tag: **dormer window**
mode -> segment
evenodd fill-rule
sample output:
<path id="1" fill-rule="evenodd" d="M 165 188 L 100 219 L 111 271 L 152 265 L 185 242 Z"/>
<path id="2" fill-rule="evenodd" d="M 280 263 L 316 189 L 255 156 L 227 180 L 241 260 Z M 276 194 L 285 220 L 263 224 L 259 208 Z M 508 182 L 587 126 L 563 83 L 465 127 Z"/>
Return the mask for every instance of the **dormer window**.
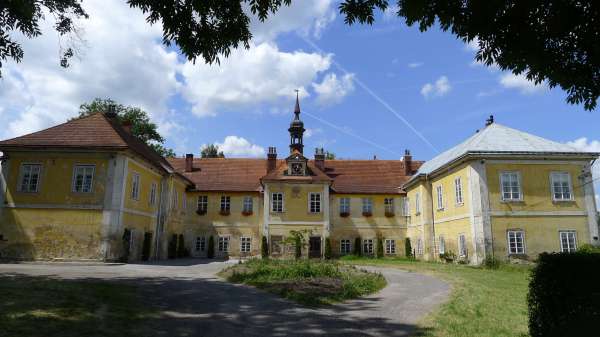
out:
<path id="1" fill-rule="evenodd" d="M 305 164 L 297 162 L 295 163 L 291 163 L 290 166 L 290 175 L 294 175 L 299 176 L 304 175 L 305 172 L 304 165 Z"/>

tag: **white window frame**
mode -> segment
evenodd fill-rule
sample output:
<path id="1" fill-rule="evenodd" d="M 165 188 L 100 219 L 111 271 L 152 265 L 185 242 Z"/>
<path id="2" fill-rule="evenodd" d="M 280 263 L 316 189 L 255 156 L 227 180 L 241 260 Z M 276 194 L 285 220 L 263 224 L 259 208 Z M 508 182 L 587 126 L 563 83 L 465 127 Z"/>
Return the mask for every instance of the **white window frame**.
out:
<path id="1" fill-rule="evenodd" d="M 199 236 L 197 237 L 196 238 L 195 247 L 195 251 L 198 252 L 202 252 L 206 251 L 206 237 L 204 236 Z"/>
<path id="2" fill-rule="evenodd" d="M 560 251 L 563 252 L 576 252 L 577 248 L 577 234 L 575 230 L 560 230 L 559 233 Z M 567 246 L 564 245 L 563 236 L 564 235 L 566 235 L 567 239 Z M 569 235 L 572 235 L 573 242 L 572 245 L 569 239 Z"/>
<path id="3" fill-rule="evenodd" d="M 437 210 L 444 210 L 444 200 L 443 189 L 443 185 L 439 184 L 441 185 L 436 186 L 437 205 Z"/>
<path id="4" fill-rule="evenodd" d="M 231 210 L 231 196 L 227 195 L 221 195 L 220 204 L 220 211 L 223 212 L 230 212 Z"/>
<path id="5" fill-rule="evenodd" d="M 550 185 L 552 200 L 557 202 L 566 201 L 571 201 L 574 199 L 572 182 L 570 172 L 550 172 Z M 566 177 L 566 181 L 568 190 L 569 197 L 564 199 L 564 194 L 566 194 L 564 190 L 564 186 L 560 186 L 561 190 L 560 194 L 563 196 L 560 198 L 556 198 L 556 193 L 554 184 L 558 177 L 562 180 Z M 564 181 L 560 181 L 561 184 Z"/>
<path id="6" fill-rule="evenodd" d="M 395 213 L 394 202 L 394 198 L 390 198 L 392 197 L 388 198 L 384 198 L 384 212 L 388 213 L 393 214 Z M 403 215 L 407 215 L 405 212 Z M 403 200 L 406 202 L 406 199 Z"/>
<path id="7" fill-rule="evenodd" d="M 156 200 L 157 190 L 158 187 L 157 183 L 153 182 L 151 185 L 150 193 L 149 198 L 149 203 L 150 205 L 154 205 L 156 204 Z"/>
<path id="8" fill-rule="evenodd" d="M 373 203 L 372 198 L 366 197 L 364 198 L 362 198 L 362 212 L 365 213 L 373 213 Z"/>
<path id="9" fill-rule="evenodd" d="M 243 253 L 250 253 L 251 251 L 251 246 L 252 238 L 250 237 L 240 237 L 240 252 Z"/>
<path id="10" fill-rule="evenodd" d="M 250 213 L 248 212 L 253 212 L 253 197 L 251 196 L 244 196 L 243 201 L 243 212 Z"/>
<path id="11" fill-rule="evenodd" d="M 500 190 L 501 200 L 505 202 L 518 202 L 523 200 L 522 180 L 520 171 L 501 171 L 500 174 Z M 511 194 L 510 198 L 506 198 L 504 190 L 504 184 L 507 179 L 508 175 L 516 175 L 516 179 L 518 191 L 518 198 L 514 198 L 514 193 L 512 190 L 513 185 L 510 185 L 511 189 L 510 194 Z M 509 183 L 512 183 L 512 177 L 509 181 Z"/>
<path id="12" fill-rule="evenodd" d="M 218 236 L 218 251 L 222 253 L 229 253 L 230 237 L 229 235 L 224 235 L 226 236 Z"/>
<path id="13" fill-rule="evenodd" d="M 72 187 L 71 191 L 74 193 L 79 193 L 86 194 L 93 193 L 94 187 L 95 165 L 91 164 L 76 164 L 73 168 L 72 183 Z M 87 175 L 87 170 L 91 168 L 91 179 L 89 183 L 89 189 L 84 191 L 85 183 L 85 179 Z M 77 190 L 77 182 L 80 172 L 82 177 L 81 180 L 81 190 Z M 82 172 L 78 171 L 82 170 Z"/>
<path id="14" fill-rule="evenodd" d="M 176 209 L 178 208 L 178 204 L 179 200 L 177 191 L 174 186 L 172 192 L 172 209 Z"/>
<path id="15" fill-rule="evenodd" d="M 415 215 L 419 215 L 421 212 L 421 197 L 420 192 L 416 192 L 415 197 Z"/>
<path id="16" fill-rule="evenodd" d="M 362 250 L 363 250 L 363 254 L 369 255 L 373 255 L 374 253 L 374 240 L 372 239 L 363 239 Z"/>
<path id="17" fill-rule="evenodd" d="M 322 194 L 318 192 L 309 192 L 309 196 L 308 201 L 309 203 L 308 207 L 309 213 L 318 214 L 316 213 L 321 213 L 322 209 Z"/>
<path id="18" fill-rule="evenodd" d="M 132 173 L 131 188 L 131 193 L 130 195 L 131 199 L 135 200 L 139 200 L 141 178 L 139 173 L 134 172 Z"/>
<path id="19" fill-rule="evenodd" d="M 20 166 L 18 183 L 17 188 L 17 192 L 28 193 L 35 193 L 39 192 L 41 184 L 41 179 L 43 167 L 41 163 L 21 163 Z M 35 185 L 35 189 L 31 189 L 30 183 L 33 170 L 34 166 L 37 170 L 37 181 Z M 27 188 L 23 191 L 23 184 L 25 177 L 25 167 L 29 167 L 29 180 L 27 184 Z"/>
<path id="20" fill-rule="evenodd" d="M 341 239 L 340 242 L 340 254 L 344 255 L 351 254 L 352 252 L 352 244 L 350 239 Z"/>
<path id="21" fill-rule="evenodd" d="M 464 202 L 463 197 L 462 181 L 461 177 L 457 177 L 454 179 L 455 191 L 455 202 L 457 206 L 463 205 Z"/>
<path id="22" fill-rule="evenodd" d="M 350 204 L 350 198 L 348 197 L 342 197 L 340 198 L 339 199 L 339 212 L 342 213 L 346 213 L 350 214 L 350 209 L 351 211 Z"/>
<path id="23" fill-rule="evenodd" d="M 396 253 L 396 240 L 394 239 L 385 239 L 385 254 L 388 255 L 395 255 Z"/>
<path id="24" fill-rule="evenodd" d="M 424 252 L 423 251 L 423 242 L 422 238 L 419 237 L 417 240 L 416 255 L 421 256 L 422 256 Z"/>
<path id="25" fill-rule="evenodd" d="M 507 249 L 508 255 L 522 255 L 526 253 L 525 236 L 525 234 L 523 230 L 508 230 L 507 233 Z M 515 244 L 515 250 L 514 252 L 511 246 L 511 236 L 514 236 Z M 519 235 L 521 240 L 521 246 L 523 246 L 519 249 L 518 245 L 518 241 Z"/>
<path id="26" fill-rule="evenodd" d="M 438 243 L 438 250 L 439 254 L 445 254 L 445 240 L 443 236 L 439 236 Z"/>
<path id="27" fill-rule="evenodd" d="M 458 243 L 457 241 L 458 247 L 458 253 L 459 257 L 466 257 L 467 255 L 467 248 L 466 235 L 462 233 L 458 235 Z"/>
<path id="28" fill-rule="evenodd" d="M 208 210 L 208 196 L 206 195 L 199 195 L 197 201 L 197 210 L 201 211 L 206 213 Z"/>
<path id="29" fill-rule="evenodd" d="M 272 192 L 271 195 L 271 212 L 274 213 L 283 213 L 284 211 L 284 193 L 282 192 Z M 276 195 L 280 196 L 280 200 L 275 200 L 275 195 Z"/>

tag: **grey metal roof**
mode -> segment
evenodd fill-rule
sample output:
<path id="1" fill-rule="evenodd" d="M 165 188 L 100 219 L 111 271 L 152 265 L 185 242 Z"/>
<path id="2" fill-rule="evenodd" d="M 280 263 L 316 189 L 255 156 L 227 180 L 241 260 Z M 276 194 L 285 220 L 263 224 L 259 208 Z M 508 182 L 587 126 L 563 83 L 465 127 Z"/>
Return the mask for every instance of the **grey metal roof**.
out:
<path id="1" fill-rule="evenodd" d="M 492 153 L 496 154 L 509 153 L 517 153 L 574 154 L 584 153 L 568 145 L 552 141 L 517 130 L 496 123 L 492 123 L 472 136 L 462 143 L 444 152 L 430 160 L 425 162 L 419 169 L 415 176 L 422 174 L 429 174 L 462 156 L 472 153 Z"/>

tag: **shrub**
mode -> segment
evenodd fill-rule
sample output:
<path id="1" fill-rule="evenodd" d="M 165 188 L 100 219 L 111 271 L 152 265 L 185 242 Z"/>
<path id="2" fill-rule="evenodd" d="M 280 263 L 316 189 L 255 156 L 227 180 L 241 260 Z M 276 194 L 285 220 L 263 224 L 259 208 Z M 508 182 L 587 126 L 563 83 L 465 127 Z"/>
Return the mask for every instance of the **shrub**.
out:
<path id="1" fill-rule="evenodd" d="M 209 236 L 207 253 L 207 257 L 211 259 L 214 258 L 215 254 L 214 239 L 213 235 Z"/>
<path id="2" fill-rule="evenodd" d="M 456 255 L 454 252 L 450 251 L 446 251 L 445 253 L 439 255 L 440 259 L 448 263 L 451 263 L 455 261 L 456 259 Z"/>
<path id="3" fill-rule="evenodd" d="M 359 257 L 362 255 L 361 246 L 361 238 L 359 237 L 358 236 L 355 240 L 354 248 L 353 251 L 353 255 Z"/>
<path id="4" fill-rule="evenodd" d="M 405 238 L 405 255 L 407 258 L 411 258 L 413 256 L 412 252 L 412 248 L 410 238 L 406 237 L 408 238 Z"/>
<path id="5" fill-rule="evenodd" d="M 173 259 L 176 258 L 177 254 L 177 235 L 175 234 L 173 234 L 168 244 L 168 257 L 169 259 Z"/>
<path id="6" fill-rule="evenodd" d="M 383 246 L 383 242 L 382 238 L 378 238 L 377 240 L 376 255 L 377 258 L 382 258 L 384 254 Z"/>
<path id="7" fill-rule="evenodd" d="M 600 320 L 600 289 L 597 284 L 600 277 L 600 253 L 543 253 L 539 255 L 537 266 L 532 271 L 528 297 L 529 321 L 529 332 L 532 337 L 547 336 L 589 336 L 597 334 L 597 325 Z"/>
<path id="8" fill-rule="evenodd" d="M 184 238 L 183 234 L 179 234 L 178 238 L 177 249 L 177 257 L 180 258 L 185 257 L 185 249 Z"/>
<path id="9" fill-rule="evenodd" d="M 582 244 L 577 250 L 577 252 L 586 253 L 600 253 L 600 247 L 594 246 L 590 244 Z"/>
<path id="10" fill-rule="evenodd" d="M 483 262 L 483 266 L 487 269 L 498 269 L 500 266 L 501 261 L 491 256 L 487 256 Z"/>
<path id="11" fill-rule="evenodd" d="M 296 259 L 300 259 L 302 254 L 302 240 L 300 236 L 296 236 L 295 238 L 294 236 L 294 245 L 295 253 L 294 255 Z"/>
<path id="12" fill-rule="evenodd" d="M 325 245 L 324 254 L 324 258 L 329 260 L 330 259 L 332 258 L 332 251 L 331 244 L 331 240 L 329 237 L 325 239 Z"/>
<path id="13" fill-rule="evenodd" d="M 261 254 L 262 258 L 268 258 L 269 256 L 269 251 L 268 242 L 266 236 L 262 236 L 261 249 Z"/>

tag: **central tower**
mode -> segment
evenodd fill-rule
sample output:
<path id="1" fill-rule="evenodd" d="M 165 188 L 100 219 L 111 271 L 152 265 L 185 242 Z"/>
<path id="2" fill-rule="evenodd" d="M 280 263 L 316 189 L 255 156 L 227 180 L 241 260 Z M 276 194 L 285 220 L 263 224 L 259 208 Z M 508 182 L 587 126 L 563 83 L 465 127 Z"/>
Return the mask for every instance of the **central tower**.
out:
<path id="1" fill-rule="evenodd" d="M 297 97 L 294 112 L 295 116 L 293 120 L 290 124 L 290 126 L 288 130 L 290 134 L 290 154 L 297 153 L 303 154 L 303 134 L 305 130 L 303 122 L 300 119 L 300 107 L 299 103 L 298 90 L 296 90 Z"/>

